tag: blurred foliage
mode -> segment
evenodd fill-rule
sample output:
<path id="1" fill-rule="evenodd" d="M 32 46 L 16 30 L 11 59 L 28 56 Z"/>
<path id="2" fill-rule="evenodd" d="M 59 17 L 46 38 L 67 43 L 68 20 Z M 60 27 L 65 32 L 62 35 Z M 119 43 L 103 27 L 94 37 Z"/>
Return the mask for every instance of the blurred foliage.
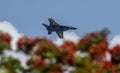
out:
<path id="1" fill-rule="evenodd" d="M 0 54 L 2 54 L 2 52 L 6 49 L 10 49 L 10 45 L 11 39 L 10 35 L 6 33 L 0 32 Z"/>
<path id="2" fill-rule="evenodd" d="M 114 48 L 110 50 L 110 52 L 112 56 L 112 62 L 115 64 L 119 64 L 120 62 L 120 45 L 115 45 L 117 46 L 113 47 Z"/>
<path id="3" fill-rule="evenodd" d="M 5 56 L 3 53 L 4 50 L 8 49 L 12 50 L 10 46 L 11 38 L 7 33 L 0 32 L 0 69 L 0 73 L 63 73 L 67 70 L 69 69 L 66 69 L 70 67 L 74 68 L 70 70 L 69 71 L 68 73 L 108 73 L 119 73 L 120 71 L 120 45 L 117 45 L 111 49 L 110 50 L 108 46 L 109 44 L 107 38 L 107 37 L 110 32 L 107 28 L 103 29 L 104 30 L 88 33 L 83 37 L 80 39 L 78 43 L 74 43 L 70 41 L 65 41 L 63 45 L 59 46 L 57 46 L 50 40 L 46 38 L 39 37 L 35 38 L 31 38 L 26 36 L 24 36 L 18 40 L 17 44 L 18 48 L 17 50 L 20 51 L 24 52 L 25 54 L 30 56 L 31 58 L 27 61 L 26 66 L 27 64 L 28 68 L 25 68 L 21 66 L 21 62 L 17 59 L 15 59 L 11 57 Z M 109 52 L 111 55 L 111 60 L 109 61 L 106 60 L 106 52 Z M 68 67 L 65 67 L 66 66 Z"/>
<path id="4" fill-rule="evenodd" d="M 3 55 L 0 62 L 0 70 L 1 72 L 0 73 L 15 73 L 16 73 L 18 69 L 20 71 L 24 70 L 21 65 L 19 60 L 15 59 L 11 57 L 6 57 L 8 56 Z M 7 71 L 8 71 L 9 72 L 7 72 Z"/>

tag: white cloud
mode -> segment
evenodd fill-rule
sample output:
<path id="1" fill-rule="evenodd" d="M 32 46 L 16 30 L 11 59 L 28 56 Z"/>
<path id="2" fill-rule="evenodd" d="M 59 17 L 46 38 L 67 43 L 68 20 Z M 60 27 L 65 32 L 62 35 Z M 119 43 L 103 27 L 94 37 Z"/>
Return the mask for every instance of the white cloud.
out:
<path id="1" fill-rule="evenodd" d="M 11 44 L 12 48 L 12 49 L 16 49 L 17 48 L 16 43 L 19 38 L 22 37 L 22 34 L 18 32 L 16 28 L 9 22 L 5 21 L 1 21 L 3 22 L 0 22 L 0 31 L 2 31 L 8 33 L 9 33 L 12 38 Z"/>
<path id="2" fill-rule="evenodd" d="M 0 21 L 0 31 L 2 31 L 6 33 L 9 33 L 12 38 L 11 45 L 11 46 L 13 50 L 9 51 L 4 51 L 4 54 L 8 56 L 12 56 L 12 57 L 17 59 L 21 61 L 21 65 L 26 68 L 27 68 L 26 63 L 26 62 L 29 57 L 29 56 L 26 55 L 22 52 L 18 52 L 12 51 L 16 49 L 17 49 L 17 45 L 16 44 L 19 38 L 23 36 L 22 34 L 17 31 L 17 30 L 10 22 L 6 21 L 2 21 L 1 23 Z"/>
<path id="3" fill-rule="evenodd" d="M 120 45 L 120 34 L 117 35 L 111 40 L 109 45 L 110 49 L 117 45 Z"/>
<path id="4" fill-rule="evenodd" d="M 29 56 L 28 56 L 22 52 L 17 52 L 10 50 L 12 51 L 7 50 L 3 52 L 5 53 L 4 54 L 7 56 L 10 56 L 14 58 L 19 60 L 21 63 L 21 64 L 24 68 L 28 68 L 26 64 L 26 63 L 29 58 Z"/>
<path id="5" fill-rule="evenodd" d="M 57 45 L 60 46 L 61 45 L 66 41 L 71 41 L 75 43 L 77 43 L 79 41 L 80 37 L 74 32 L 70 31 L 65 31 L 67 32 L 64 32 L 63 36 L 64 34 L 64 38 L 62 39 L 61 40 L 58 36 L 57 39 L 53 42 Z"/>

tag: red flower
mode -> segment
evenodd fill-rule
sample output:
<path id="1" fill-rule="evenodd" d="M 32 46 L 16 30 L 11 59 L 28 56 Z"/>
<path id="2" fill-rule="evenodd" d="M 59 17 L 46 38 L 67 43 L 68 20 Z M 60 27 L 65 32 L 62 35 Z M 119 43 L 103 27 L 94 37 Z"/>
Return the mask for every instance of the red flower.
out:
<path id="1" fill-rule="evenodd" d="M 5 41 L 10 44 L 11 40 L 11 38 L 9 34 L 5 34 L 4 37 L 5 37 Z"/>
<path id="2" fill-rule="evenodd" d="M 112 64 L 112 63 L 105 61 L 104 62 L 102 61 L 100 62 L 101 66 L 97 69 L 97 72 L 103 73 L 104 70 L 107 70 L 108 72 L 117 73 L 116 67 L 113 65 Z"/>
<path id="3" fill-rule="evenodd" d="M 51 73 L 63 73 L 62 70 L 62 68 L 60 64 L 56 63 L 57 64 L 53 64 L 51 65 L 50 63 L 50 66 L 53 66 L 50 72 Z"/>
<path id="4" fill-rule="evenodd" d="M 19 47 L 25 45 L 23 46 L 28 46 L 25 44 L 33 44 L 33 39 L 29 37 L 23 37 L 19 39 L 17 44 L 18 46 Z"/>
<path id="5" fill-rule="evenodd" d="M 33 51 L 32 49 L 33 54 L 40 56 L 43 58 L 51 58 L 56 57 L 59 53 L 59 52 L 58 48 L 53 44 L 54 43 L 49 40 L 44 38 L 35 38 L 34 43 L 35 45 Z"/>
<path id="6" fill-rule="evenodd" d="M 52 41 L 45 38 L 37 37 L 34 39 L 34 44 L 38 44 L 43 45 L 45 44 L 54 45 Z"/>
<path id="7" fill-rule="evenodd" d="M 27 62 L 28 65 L 33 67 L 34 68 L 42 67 L 43 66 L 47 66 L 47 65 L 46 61 L 42 59 L 38 56 L 33 56 L 32 59 Z"/>
<path id="8" fill-rule="evenodd" d="M 112 56 L 112 62 L 116 64 L 120 63 L 120 45 L 117 45 L 111 49 L 110 52 Z"/>
<path id="9" fill-rule="evenodd" d="M 34 45 L 33 40 L 32 38 L 28 37 L 23 37 L 19 39 L 17 43 L 17 45 L 19 49 L 17 50 L 21 50 L 27 54 L 30 53 Z"/>
<path id="10" fill-rule="evenodd" d="M 117 45 L 111 49 L 110 52 L 110 53 L 116 55 L 114 54 L 119 55 L 120 55 L 120 45 Z"/>
<path id="11" fill-rule="evenodd" d="M 62 50 L 69 51 L 76 51 L 75 44 L 72 42 L 69 41 L 65 42 L 62 46 Z"/>
<path id="12" fill-rule="evenodd" d="M 73 57 L 76 51 L 75 44 L 72 42 L 68 41 L 63 44 L 65 45 L 62 45 L 62 51 L 65 52 L 66 52 L 66 54 L 63 59 L 64 59 L 64 61 L 71 65 L 73 64 Z"/>
<path id="13" fill-rule="evenodd" d="M 4 41 L 8 43 L 9 45 L 11 41 L 11 36 L 7 33 L 0 33 L 0 42 L 3 42 Z"/>
<path id="14" fill-rule="evenodd" d="M 52 71 L 49 73 L 62 73 L 64 72 L 58 71 Z"/>
<path id="15" fill-rule="evenodd" d="M 106 41 L 102 40 L 104 41 L 99 42 L 101 43 L 95 44 L 94 44 L 90 47 L 89 52 L 94 60 L 102 60 L 102 59 L 105 55 L 106 51 L 108 51 L 108 43 L 107 45 Z"/>

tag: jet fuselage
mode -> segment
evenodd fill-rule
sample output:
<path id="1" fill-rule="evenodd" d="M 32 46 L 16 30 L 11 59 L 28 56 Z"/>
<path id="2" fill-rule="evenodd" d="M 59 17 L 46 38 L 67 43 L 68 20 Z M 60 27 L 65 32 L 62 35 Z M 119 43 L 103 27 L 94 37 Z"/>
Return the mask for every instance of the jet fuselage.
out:
<path id="1" fill-rule="evenodd" d="M 69 27 L 65 26 L 58 26 L 56 27 L 51 25 L 51 26 L 48 27 L 48 30 L 55 31 L 66 31 L 70 28 Z"/>

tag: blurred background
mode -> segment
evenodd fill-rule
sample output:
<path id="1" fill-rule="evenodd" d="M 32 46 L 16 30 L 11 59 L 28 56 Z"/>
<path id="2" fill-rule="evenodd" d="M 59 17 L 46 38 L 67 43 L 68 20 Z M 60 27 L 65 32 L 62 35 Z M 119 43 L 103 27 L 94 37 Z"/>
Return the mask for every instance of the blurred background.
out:
<path id="1" fill-rule="evenodd" d="M 115 1 L 111 0 L 105 0 L 97 1 L 93 0 L 89 1 L 67 1 L 69 0 L 62 1 L 58 1 L 54 0 L 50 1 L 46 0 L 26 1 L 22 0 L 18 1 L 13 0 L 9 1 L 5 0 L 1 0 L 0 3 L 0 58 L 0 73 L 97 73 L 98 71 L 101 73 L 119 73 L 120 71 L 120 44 L 119 25 L 120 11 L 119 9 L 120 5 L 118 0 Z M 55 21 L 61 25 L 72 26 L 78 28 L 77 30 L 64 32 L 64 37 L 63 39 L 59 39 L 55 33 L 52 33 L 52 35 L 48 35 L 47 31 L 42 24 L 42 23 L 49 24 L 48 18 L 52 18 L 56 20 Z"/>

